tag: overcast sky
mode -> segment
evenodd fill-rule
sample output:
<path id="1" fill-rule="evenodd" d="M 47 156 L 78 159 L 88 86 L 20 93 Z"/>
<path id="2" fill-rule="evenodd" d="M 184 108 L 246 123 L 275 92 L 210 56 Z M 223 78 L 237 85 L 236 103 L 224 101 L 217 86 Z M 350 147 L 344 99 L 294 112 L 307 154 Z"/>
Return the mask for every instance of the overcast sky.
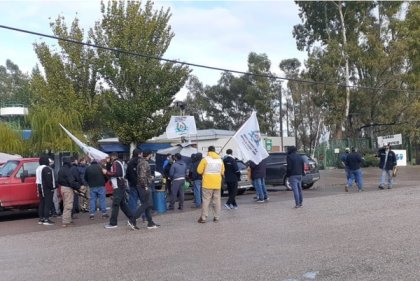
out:
<path id="1" fill-rule="evenodd" d="M 250 52 L 266 53 L 272 63 L 272 71 L 282 76 L 278 67 L 280 60 L 297 57 L 302 63 L 307 54 L 297 51 L 295 41 L 292 35 L 292 27 L 300 22 L 297 5 L 292 1 L 155 1 L 155 8 L 170 7 L 172 14 L 170 24 L 175 34 L 165 58 L 242 71 L 247 71 L 247 57 Z M 95 0 L 73 1 L 0 1 L 0 25 L 4 25 L 48 34 L 52 34 L 49 25 L 50 21 L 60 15 L 64 15 L 69 23 L 77 16 L 85 30 L 92 26 L 94 22 L 100 18 L 100 1 Z M 57 43 L 52 40 L 7 30 L 0 28 L 0 64 L 4 65 L 6 59 L 10 59 L 22 69 L 29 72 L 37 62 L 32 43 L 39 41 L 45 41 L 52 45 Z M 204 84 L 215 85 L 222 74 L 218 71 L 193 68 L 193 72 Z"/>

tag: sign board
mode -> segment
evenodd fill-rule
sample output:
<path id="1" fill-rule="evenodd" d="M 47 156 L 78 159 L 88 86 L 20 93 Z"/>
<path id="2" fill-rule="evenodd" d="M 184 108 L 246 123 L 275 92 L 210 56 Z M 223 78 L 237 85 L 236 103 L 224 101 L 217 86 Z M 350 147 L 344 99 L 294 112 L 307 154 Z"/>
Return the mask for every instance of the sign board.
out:
<path id="1" fill-rule="evenodd" d="M 406 150 L 391 150 L 395 153 L 397 160 L 397 166 L 407 166 L 407 155 Z"/>
<path id="2" fill-rule="evenodd" d="M 265 139 L 265 146 L 267 151 L 272 151 L 272 140 L 270 139 Z"/>
<path id="3" fill-rule="evenodd" d="M 402 145 L 402 136 L 401 134 L 397 134 L 395 135 L 379 136 L 377 139 L 378 143 L 378 147 L 381 147 L 389 143 L 391 145 Z"/>

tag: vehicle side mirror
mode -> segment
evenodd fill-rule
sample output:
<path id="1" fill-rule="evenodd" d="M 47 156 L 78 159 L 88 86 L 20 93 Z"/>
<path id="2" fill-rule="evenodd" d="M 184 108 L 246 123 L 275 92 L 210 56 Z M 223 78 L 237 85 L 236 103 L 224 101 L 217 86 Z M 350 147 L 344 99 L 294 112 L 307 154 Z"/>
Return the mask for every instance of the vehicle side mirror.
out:
<path id="1" fill-rule="evenodd" d="M 27 170 L 23 170 L 22 175 L 21 173 L 20 178 L 22 183 L 25 182 L 25 177 L 26 179 L 29 175 Z"/>

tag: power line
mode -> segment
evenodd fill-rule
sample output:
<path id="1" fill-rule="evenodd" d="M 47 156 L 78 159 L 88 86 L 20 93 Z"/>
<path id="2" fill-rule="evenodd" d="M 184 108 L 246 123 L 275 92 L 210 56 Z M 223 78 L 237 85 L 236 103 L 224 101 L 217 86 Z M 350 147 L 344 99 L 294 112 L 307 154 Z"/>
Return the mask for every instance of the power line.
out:
<path id="1" fill-rule="evenodd" d="M 235 70 L 216 67 L 205 65 L 186 62 L 160 57 L 152 56 L 134 52 L 116 48 L 112 48 L 89 43 L 75 40 L 41 33 L 17 28 L 3 25 L 0 25 L 0 29 L 1 28 L 24 33 L 45 37 L 58 40 L 81 45 L 99 49 L 101 49 L 121 53 L 139 57 L 147 58 L 177 64 L 185 65 L 193 67 L 202 68 L 206 69 L 245 75 L 288 81 L 310 84 L 348 88 L 371 90 L 393 91 L 397 92 L 412 93 L 420 94 L 420 91 L 412 91 L 400 89 L 380 88 L 370 87 L 351 85 L 339 84 L 331 82 L 324 82 L 299 79 L 284 77 L 280 77 L 275 75 L 263 74 L 259 74 Z"/>

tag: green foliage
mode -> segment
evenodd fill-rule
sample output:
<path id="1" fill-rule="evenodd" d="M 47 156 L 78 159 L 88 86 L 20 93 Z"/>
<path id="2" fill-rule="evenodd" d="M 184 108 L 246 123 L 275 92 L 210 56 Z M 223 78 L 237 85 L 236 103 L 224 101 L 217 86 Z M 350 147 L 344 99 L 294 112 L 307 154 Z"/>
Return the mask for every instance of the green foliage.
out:
<path id="1" fill-rule="evenodd" d="M 6 66 L 0 66 L 0 104 L 5 104 L 10 103 L 28 105 L 30 96 L 29 85 L 30 77 L 26 74 L 21 72 L 18 66 L 10 60 L 6 60 Z"/>
<path id="2" fill-rule="evenodd" d="M 364 167 L 378 167 L 379 165 L 379 158 L 374 154 L 367 154 L 362 158 L 364 159 L 363 164 Z"/>
<path id="3" fill-rule="evenodd" d="M 4 123 L 0 123 L 0 152 L 2 152 L 12 154 L 25 154 L 27 151 L 27 147 L 22 137 L 17 131 L 12 129 Z"/>

